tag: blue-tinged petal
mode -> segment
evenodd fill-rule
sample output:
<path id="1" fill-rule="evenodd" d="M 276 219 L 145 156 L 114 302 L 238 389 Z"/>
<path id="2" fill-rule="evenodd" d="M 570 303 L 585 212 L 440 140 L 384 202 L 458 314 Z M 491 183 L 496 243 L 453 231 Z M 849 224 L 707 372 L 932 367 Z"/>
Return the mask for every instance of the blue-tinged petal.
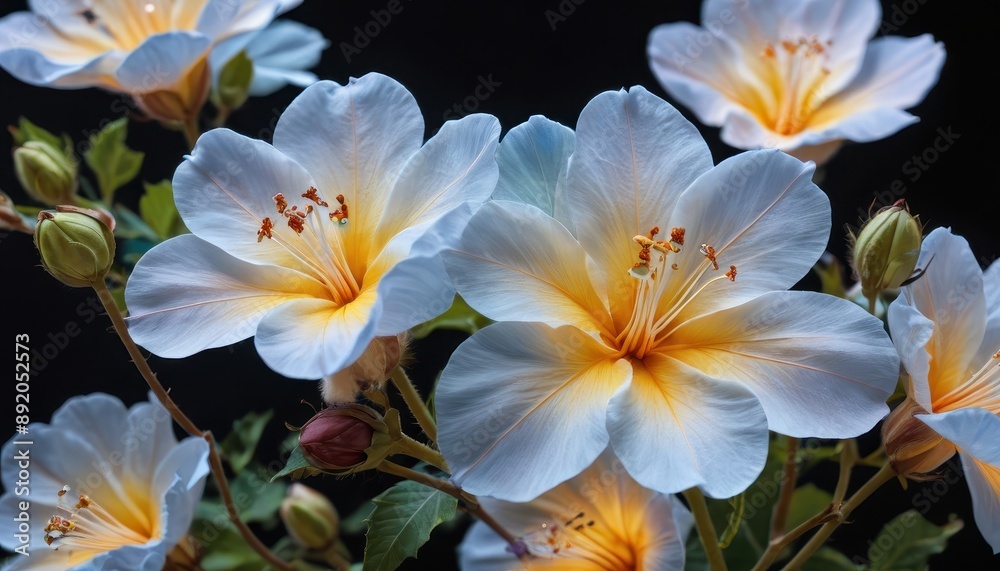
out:
<path id="1" fill-rule="evenodd" d="M 797 437 L 846 438 L 864 434 L 889 412 L 886 402 L 898 380 L 899 360 L 881 321 L 851 302 L 830 296 L 811 292 L 782 291 L 766 294 L 748 303 L 686 323 L 667 341 L 681 348 L 662 347 L 662 351 L 713 378 L 740 383 L 749 388 L 761 402 L 770 430 Z"/>
<path id="2" fill-rule="evenodd" d="M 668 293 L 661 298 L 661 307 L 667 312 L 686 301 L 678 319 L 684 320 L 739 304 L 769 291 L 788 289 L 807 274 L 824 251 L 829 238 L 830 210 L 828 197 L 811 181 L 814 168 L 776 150 L 745 152 L 726 160 L 694 181 L 680 198 L 672 217 L 662 221 L 662 233 L 673 227 L 685 228 L 685 244 L 676 255 L 668 255 L 667 265 L 675 264 L 678 269 L 669 274 Z M 714 247 L 718 270 L 700 249 L 703 243 Z M 738 274 L 733 282 L 723 275 L 734 264 Z"/>
<path id="3" fill-rule="evenodd" d="M 575 135 L 572 129 L 539 115 L 530 117 L 528 121 L 512 128 L 501 141 L 496 155 L 499 168 L 499 178 L 492 199 L 517 201 L 537 207 L 572 231 L 573 227 L 570 212 L 569 199 L 566 195 L 565 180 L 569 159 L 575 147 Z"/>
<path id="4" fill-rule="evenodd" d="M 607 348 L 572 326 L 554 329 L 538 324 L 506 322 L 492 325 L 476 333 L 456 350 L 442 375 L 434 397 L 439 420 L 439 445 L 452 471 L 452 480 L 470 493 L 514 501 L 527 501 L 583 470 L 606 448 L 608 439 L 604 421 L 609 397 L 630 375 L 628 363 L 616 360 Z"/>
<path id="5" fill-rule="evenodd" d="M 933 407 L 929 382 L 931 354 L 928 349 L 934 330 L 934 323 L 920 312 L 916 307 L 898 298 L 888 307 L 887 318 L 893 342 L 902 366 L 909 378 L 907 392 L 924 410 L 931 411 Z"/>
<path id="6" fill-rule="evenodd" d="M 67 39 L 44 19 L 29 12 L 16 12 L 0 19 L 0 66 L 20 80 L 33 85 L 67 88 L 82 88 L 97 85 L 114 88 L 114 72 L 120 61 L 120 54 L 106 52 L 107 48 L 96 39 L 85 36 Z"/>
<path id="7" fill-rule="evenodd" d="M 230 255 L 254 264 L 274 264 L 315 275 L 315 262 L 303 246 L 303 238 L 288 228 L 276 208 L 275 195 L 281 192 L 291 204 L 304 202 L 300 196 L 316 184 L 311 176 L 294 160 L 273 147 L 259 140 L 251 139 L 227 129 L 214 129 L 201 136 L 191 155 L 174 171 L 173 186 L 176 205 L 187 227 L 198 237 L 224 250 Z M 273 239 L 257 240 L 264 218 L 274 220 Z"/>
<path id="8" fill-rule="evenodd" d="M 620 389 L 610 401 L 607 423 L 611 445 L 630 475 L 642 485 L 662 493 L 675 493 L 697 486 L 711 497 L 724 498 L 738 494 L 753 482 L 763 468 L 768 448 L 767 418 L 757 397 L 742 384 L 717 380 L 682 362 L 654 352 L 641 362 L 634 362 L 631 382 Z"/>
<path id="9" fill-rule="evenodd" d="M 162 539 L 169 544 L 176 544 L 185 536 L 195 513 L 195 509 L 201 497 L 206 478 L 209 473 L 209 445 L 203 437 L 189 437 L 174 445 L 166 454 L 157 459 L 155 474 L 152 479 L 153 490 L 156 495 L 163 498 L 167 519 Z"/>
<path id="10" fill-rule="evenodd" d="M 933 405 L 968 379 L 983 363 L 971 362 L 982 344 L 986 328 L 986 300 L 983 288 L 983 273 L 966 240 L 952 233 L 946 228 L 937 228 L 924 238 L 917 267 L 927 269 L 922 277 L 904 288 L 892 305 L 903 304 L 912 306 L 933 323 L 933 333 L 927 347 L 930 356 L 928 377 Z M 906 329 L 892 321 L 894 311 L 890 305 L 890 329 L 893 335 L 908 335 Z"/>
<path id="11" fill-rule="evenodd" d="M 370 237 L 375 248 L 379 247 L 404 230 L 434 221 L 465 202 L 481 203 L 487 200 L 495 187 L 498 179 L 498 169 L 495 156 L 500 132 L 499 121 L 491 115 L 473 114 L 454 121 L 447 121 L 438 132 L 407 161 L 392 189 L 374 235 Z"/>
<path id="12" fill-rule="evenodd" d="M 290 378 L 317 380 L 342 369 L 359 358 L 372 339 L 381 309 L 374 291 L 370 290 L 361 293 L 358 298 L 341 307 L 325 299 L 309 298 L 293 300 L 278 306 L 265 315 L 258 325 L 255 337 L 255 345 L 263 361 L 272 369 Z"/>
<path id="13" fill-rule="evenodd" d="M 494 320 L 540 322 L 551 326 L 572 325 L 590 333 L 610 332 L 611 323 L 606 300 L 593 285 L 587 271 L 587 254 L 564 226 L 533 206 L 511 201 L 490 201 L 478 210 L 464 232 L 461 243 L 455 250 L 444 253 L 445 262 L 458 291 L 477 311 Z"/>
<path id="14" fill-rule="evenodd" d="M 318 30 L 291 20 L 278 20 L 257 34 L 247 47 L 247 54 L 254 63 L 253 79 L 249 93 L 254 96 L 263 96 L 274 92 L 288 84 L 304 87 L 316 81 L 317 77 L 313 73 L 302 71 L 313 67 L 319 63 L 322 52 L 330 43 Z"/>
<path id="15" fill-rule="evenodd" d="M 573 221 L 582 245 L 603 273 L 611 303 L 612 316 L 627 318 L 631 312 L 633 280 L 628 271 L 635 262 L 638 249 L 632 239 L 635 235 L 645 235 L 655 226 L 668 224 L 681 193 L 700 176 L 712 168 L 712 156 L 697 129 L 668 103 L 637 86 L 627 91 L 605 92 L 592 99 L 582 111 L 576 129 L 576 149 L 570 162 L 566 185 L 567 192 L 574 197 L 572 204 Z"/>
<path id="16" fill-rule="evenodd" d="M 331 81 L 321 81 L 306 88 L 286 109 L 277 123 L 274 135 L 274 146 L 299 163 L 314 177 L 320 193 L 328 197 L 343 195 L 350 212 L 350 222 L 342 228 L 348 260 L 368 260 L 374 230 L 386 208 L 390 192 L 404 165 L 423 143 L 424 122 L 413 96 L 395 80 L 377 73 L 370 73 L 343 86 Z M 359 280 L 363 274 L 364 267 L 353 268 Z"/>
<path id="17" fill-rule="evenodd" d="M 197 31 L 213 38 L 226 39 L 240 34 L 262 29 L 266 26 L 277 16 L 301 4 L 302 0 L 207 0 L 198 19 Z"/>
<path id="18" fill-rule="evenodd" d="M 969 487 L 972 500 L 974 517 L 978 529 L 993 550 L 994 554 L 1000 553 L 1000 465 L 987 463 L 964 454 L 960 454 L 964 471 Z M 991 437 L 996 439 L 995 432 Z"/>
<path id="19" fill-rule="evenodd" d="M 211 38 L 196 32 L 182 31 L 172 31 L 149 37 L 138 47 L 126 56 L 116 71 L 116 78 L 122 90 L 130 92 L 143 93 L 170 88 L 176 85 L 197 62 L 207 54 L 212 42 Z"/>
<path id="20" fill-rule="evenodd" d="M 182 235 L 158 245 L 141 257 L 127 283 L 126 298 L 130 312 L 128 320 L 129 331 L 137 343 L 160 356 L 172 358 L 185 357 L 208 348 L 225 346 L 252 336 L 264 315 L 276 306 L 295 299 L 325 296 L 326 292 L 322 285 L 301 273 L 278 266 L 256 265 L 241 261 L 228 253 L 192 235 Z"/>
<path id="21" fill-rule="evenodd" d="M 984 333 L 983 341 L 978 352 L 971 362 L 976 363 L 986 363 L 1000 348 L 1000 262 L 994 261 L 984 272 L 983 280 L 986 309 L 986 329 Z"/>

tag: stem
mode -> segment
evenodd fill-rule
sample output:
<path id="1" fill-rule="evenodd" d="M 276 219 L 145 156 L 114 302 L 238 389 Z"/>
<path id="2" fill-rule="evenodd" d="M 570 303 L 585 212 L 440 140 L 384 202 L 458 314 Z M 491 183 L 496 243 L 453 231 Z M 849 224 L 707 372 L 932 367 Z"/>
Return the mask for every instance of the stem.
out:
<path id="1" fill-rule="evenodd" d="M 396 442 L 400 452 L 407 455 L 432 465 L 446 473 L 451 473 L 442 454 L 438 451 L 403 434 L 401 439 Z"/>
<path id="2" fill-rule="evenodd" d="M 769 568 L 785 548 L 809 530 L 830 520 L 832 513 L 832 504 L 828 504 L 825 509 L 811 517 L 786 534 L 771 541 L 752 571 L 763 571 Z"/>
<path id="3" fill-rule="evenodd" d="M 780 495 L 773 511 L 770 538 L 772 543 L 783 535 L 786 527 L 787 517 L 795 487 L 797 476 L 797 458 L 799 443 L 799 439 L 794 437 L 786 437 L 787 449 Z"/>
<path id="4" fill-rule="evenodd" d="M 189 150 L 193 150 L 195 144 L 201 133 L 198 123 L 198 118 L 197 115 L 183 122 L 182 125 L 184 134 Z"/>
<path id="5" fill-rule="evenodd" d="M 792 571 L 800 568 L 826 540 L 841 523 L 864 501 L 875 491 L 885 483 L 895 478 L 895 473 L 890 464 L 886 464 L 867 482 L 841 507 L 834 520 L 827 522 L 820 529 L 788 564 L 784 567 L 782 571 Z"/>
<path id="6" fill-rule="evenodd" d="M 460 489 L 447 481 L 424 474 L 386 460 L 377 466 L 377 470 L 422 484 L 431 487 L 454 497 L 464 504 L 463 509 L 488 525 L 493 531 L 510 544 L 514 552 L 523 561 L 530 557 L 523 551 L 521 542 L 482 508 L 478 501 L 469 501 L 470 497 Z"/>
<path id="7" fill-rule="evenodd" d="M 217 448 L 214 437 L 210 431 L 202 431 L 188 418 L 172 400 L 149 366 L 141 351 L 131 338 L 124 319 L 104 281 L 99 281 L 93 286 L 115 329 L 137 368 L 151 390 L 163 406 L 167 409 L 171 416 L 188 434 L 205 439 L 209 446 L 209 462 L 212 473 L 217 483 L 230 519 L 245 541 L 267 561 L 276 568 L 285 571 L 292 571 L 292 567 L 272 553 L 253 533 L 239 517 L 239 512 L 234 503 Z"/>
<path id="8" fill-rule="evenodd" d="M 705 498 L 699 489 L 695 487 L 687 490 L 683 493 L 694 516 L 698 534 L 708 558 L 710 569 L 714 571 L 726 571 L 727 567 L 718 540 L 717 534 L 709 512 Z"/>
<path id="9" fill-rule="evenodd" d="M 855 439 L 842 440 L 843 447 L 841 452 L 840 465 L 840 470 L 837 484 L 833 495 L 832 504 L 838 507 L 843 501 L 846 496 L 847 488 L 849 484 L 851 473 L 859 458 L 857 443 Z"/>
<path id="10" fill-rule="evenodd" d="M 431 441 L 437 442 L 437 430 L 436 423 L 428 407 L 415 388 L 402 367 L 397 365 L 391 375 L 391 379 L 401 394 L 405 402 L 416 419 L 421 428 Z"/>

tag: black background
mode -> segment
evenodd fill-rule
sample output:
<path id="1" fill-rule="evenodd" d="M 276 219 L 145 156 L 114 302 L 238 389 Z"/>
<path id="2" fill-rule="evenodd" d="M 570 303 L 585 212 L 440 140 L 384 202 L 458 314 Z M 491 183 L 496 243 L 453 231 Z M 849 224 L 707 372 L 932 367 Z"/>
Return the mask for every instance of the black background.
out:
<path id="1" fill-rule="evenodd" d="M 328 2 L 309 0 L 286 16 L 319 28 L 332 43 L 315 70 L 321 78 L 341 82 L 374 70 L 395 77 L 413 93 L 424 114 L 428 136 L 437 131 L 448 112 L 474 94 L 482 76 L 500 85 L 473 110 L 497 115 L 505 131 L 537 113 L 573 127 L 582 107 L 598 92 L 640 84 L 670 101 L 649 71 L 645 50 L 647 33 L 656 24 L 680 20 L 699 22 L 699 3 L 691 0 L 647 3 L 598 0 L 458 3 L 401 1 L 402 9 L 364 45 L 347 61 L 341 49 L 389 2 Z M 984 267 L 998 255 L 994 216 L 996 212 L 996 96 L 985 85 L 995 74 L 991 25 L 997 19 L 972 2 L 950 3 L 941 0 L 882 1 L 884 32 L 908 37 L 931 32 L 949 52 L 938 83 L 914 112 L 922 121 L 886 139 L 872 143 L 847 145 L 827 166 L 822 188 L 828 193 L 834 212 L 829 250 L 843 258 L 846 253 L 843 225 L 858 223 L 860 215 L 898 179 L 906 185 L 905 198 L 929 229 L 943 225 L 966 237 Z M 111 392 L 129 404 L 145 398 L 146 389 L 105 318 L 85 310 L 90 291 L 63 287 L 40 269 L 30 236 L 0 233 L 4 339 L 25 332 L 40 351 L 71 324 L 80 331 L 33 372 L 31 419 L 44 422 L 68 396 L 96 391 Z M 300 424 L 312 414 L 300 401 L 320 402 L 315 384 L 284 379 L 265 368 L 248 340 L 228 348 L 207 351 L 184 360 L 151 359 L 152 366 L 182 408 L 201 426 L 221 435 L 246 411 L 273 409 L 277 412 L 257 456 L 266 464 L 278 458 L 277 443 L 287 434 L 281 422 Z M 0 125 L 14 124 L 21 114 L 49 130 L 67 132 L 78 144 L 107 121 L 123 115 L 120 97 L 94 89 L 67 91 L 27 86 L 0 70 Z M 932 490 L 927 517 L 940 524 L 953 512 L 966 521 L 966 528 L 953 538 L 946 553 L 931 560 L 933 569 L 996 568 L 998 561 L 975 528 L 964 483 Z M 888 518 L 911 506 L 928 486 L 911 485 L 907 492 L 890 482 L 854 514 L 854 524 L 841 527 L 831 543 L 851 556 L 866 554 L 867 542 Z M 182 136 L 153 123 L 130 122 L 129 145 L 147 153 L 140 179 L 154 182 L 170 177 L 186 150 Z M 268 139 L 275 119 L 300 90 L 288 87 L 269 97 L 252 99 L 232 116 L 228 126 L 249 136 Z M 309 483 L 327 491 L 345 516 L 391 482 L 388 477 L 365 474 L 341 481 L 312 479 Z M 414 345 L 413 375 L 426 391 L 462 335 L 442 333 Z M 408 568 L 449 569 L 463 525 L 436 533 Z M 941 129 L 959 136 L 917 179 L 905 164 L 933 145 Z M 0 187 L 20 203 L 26 199 L 13 175 L 9 139 L 1 136 Z M 717 162 L 737 152 L 719 141 L 718 129 L 700 126 Z M 828 463 L 829 470 L 806 475 L 823 485 L 832 485 L 836 468 Z M 140 189 L 136 183 L 120 191 L 122 201 L 134 206 Z M 3 2 L 0 15 L 24 8 L 25 1 Z M 9 402 L 4 418 L 13 419 L 12 381 Z M 350 544 L 360 556 L 361 538 L 351 537 Z M 856 485 L 870 474 L 859 468 Z"/>

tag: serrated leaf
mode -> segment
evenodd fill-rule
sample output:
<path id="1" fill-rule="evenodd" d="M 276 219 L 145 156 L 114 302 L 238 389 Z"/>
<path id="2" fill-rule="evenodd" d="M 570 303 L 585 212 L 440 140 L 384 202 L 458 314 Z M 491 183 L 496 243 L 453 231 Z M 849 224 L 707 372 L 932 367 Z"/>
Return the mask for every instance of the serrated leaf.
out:
<path id="1" fill-rule="evenodd" d="M 127 118 L 121 118 L 110 123 L 90 138 L 90 148 L 84 154 L 85 160 L 98 179 L 98 185 L 103 201 L 109 205 L 113 202 L 114 193 L 137 176 L 143 162 L 144 154 L 126 147 L 127 127 Z"/>
<path id="2" fill-rule="evenodd" d="M 233 430 L 222 441 L 221 447 L 229 463 L 237 474 L 241 473 L 253 458 L 257 446 L 269 421 L 273 416 L 273 411 L 270 410 L 262 413 L 251 412 L 233 422 Z"/>
<path id="3" fill-rule="evenodd" d="M 911 509 L 901 514 L 884 526 L 870 546 L 868 553 L 870 571 L 925 571 L 928 558 L 945 550 L 949 538 L 963 528 L 964 524 L 961 520 L 955 518 L 940 527 L 926 520 L 915 510 Z"/>
<path id="4" fill-rule="evenodd" d="M 438 329 L 445 329 L 462 331 L 471 334 L 493 322 L 472 309 L 461 297 L 456 295 L 452 305 L 449 309 L 439 316 L 421 324 L 411 329 L 411 333 L 415 339 L 421 339 Z"/>
<path id="5" fill-rule="evenodd" d="M 412 481 L 401 481 L 372 500 L 376 507 L 368 519 L 369 527 L 366 538 L 363 566 L 363 571 L 387 571 L 396 569 L 407 557 L 415 558 L 420 547 L 429 539 L 431 531 L 439 524 L 454 517 L 457 507 L 457 499 L 440 491 Z"/>
<path id="6" fill-rule="evenodd" d="M 363 502 L 350 516 L 341 519 L 340 524 L 341 532 L 349 534 L 358 534 L 365 530 L 367 525 L 367 521 L 375 507 L 369 502 Z"/>
<path id="7" fill-rule="evenodd" d="M 172 187 L 170 180 L 164 180 L 154 184 L 143 182 L 145 191 L 139 202 L 139 213 L 144 222 L 154 231 L 161 241 L 184 232 L 184 226 L 174 202 Z"/>
<path id="8" fill-rule="evenodd" d="M 308 463 L 302 454 L 301 448 L 296 445 L 290 453 L 287 461 L 285 467 L 274 475 L 271 480 L 271 482 L 283 476 L 287 476 L 293 480 L 300 479 L 320 473 L 322 472 Z"/>
<path id="9" fill-rule="evenodd" d="M 25 117 L 21 116 L 17 127 L 9 127 L 15 146 L 20 146 L 29 141 L 40 141 L 50 145 L 57 149 L 66 149 L 66 139 L 58 136 L 36 125 Z"/>

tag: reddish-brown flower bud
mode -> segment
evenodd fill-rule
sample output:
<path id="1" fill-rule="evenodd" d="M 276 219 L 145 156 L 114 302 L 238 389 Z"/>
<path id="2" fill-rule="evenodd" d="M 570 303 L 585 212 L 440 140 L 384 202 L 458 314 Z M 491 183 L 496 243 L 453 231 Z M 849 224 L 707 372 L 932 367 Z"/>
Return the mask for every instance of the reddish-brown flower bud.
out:
<path id="1" fill-rule="evenodd" d="M 384 418 L 378 412 L 364 405 L 353 403 L 346 403 L 319 412 L 300 429 L 299 446 L 305 459 L 315 467 L 328 472 L 347 474 L 376 467 L 391 452 L 393 443 L 401 437 L 397 412 L 393 410 Z"/>
<path id="2" fill-rule="evenodd" d="M 957 452 L 956 447 L 949 441 L 914 416 L 928 412 L 912 399 L 908 397 L 888 415 L 882 427 L 882 436 L 885 449 L 892 467 L 898 475 L 918 481 L 934 479 L 929 473 L 943 464 Z"/>

